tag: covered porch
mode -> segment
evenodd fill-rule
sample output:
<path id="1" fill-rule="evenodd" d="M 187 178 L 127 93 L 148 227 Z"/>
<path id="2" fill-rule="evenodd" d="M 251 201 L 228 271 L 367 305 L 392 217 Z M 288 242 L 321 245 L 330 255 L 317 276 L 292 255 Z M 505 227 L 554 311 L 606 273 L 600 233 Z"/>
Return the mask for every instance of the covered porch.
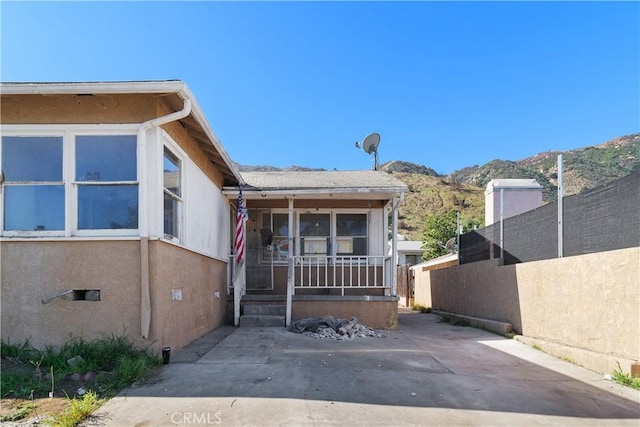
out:
<path id="1" fill-rule="evenodd" d="M 406 185 L 384 172 L 372 171 L 322 172 L 246 172 L 242 174 L 244 181 L 242 192 L 246 208 L 245 261 L 237 267 L 232 253 L 230 265 L 229 295 L 233 299 L 234 324 L 240 324 L 240 316 L 245 315 L 244 304 L 250 301 L 283 306 L 285 326 L 300 318 L 330 315 L 337 317 L 356 317 L 380 327 L 394 328 L 397 322 L 396 264 L 392 260 L 396 259 L 397 207 L 406 190 Z M 239 188 L 224 188 L 232 207 L 232 217 L 236 217 Z"/>

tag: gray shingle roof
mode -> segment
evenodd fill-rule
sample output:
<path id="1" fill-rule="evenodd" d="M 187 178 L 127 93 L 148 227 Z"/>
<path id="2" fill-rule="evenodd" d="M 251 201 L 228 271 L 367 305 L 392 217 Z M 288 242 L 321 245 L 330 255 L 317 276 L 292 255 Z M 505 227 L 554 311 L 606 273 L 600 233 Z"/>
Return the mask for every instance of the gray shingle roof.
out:
<path id="1" fill-rule="evenodd" d="M 266 172 L 242 172 L 241 174 L 247 185 L 258 190 L 339 190 L 358 189 L 362 190 L 407 192 L 407 187 L 404 183 L 385 172 L 368 170 L 366 171 L 288 171 Z"/>

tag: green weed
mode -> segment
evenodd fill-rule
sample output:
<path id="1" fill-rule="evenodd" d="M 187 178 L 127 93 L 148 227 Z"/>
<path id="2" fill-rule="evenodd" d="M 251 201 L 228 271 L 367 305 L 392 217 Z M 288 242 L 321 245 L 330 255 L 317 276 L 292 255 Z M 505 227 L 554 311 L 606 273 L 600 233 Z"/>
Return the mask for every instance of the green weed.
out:
<path id="1" fill-rule="evenodd" d="M 416 311 L 420 311 L 422 313 L 429 313 L 433 310 L 430 308 L 420 304 L 416 304 L 412 305 L 412 310 Z"/>
<path id="2" fill-rule="evenodd" d="M 35 358 L 36 351 L 32 348 L 27 338 L 23 343 L 19 344 L 13 344 L 8 341 L 0 340 L 0 357 L 7 359 L 12 359 L 26 363 Z"/>
<path id="3" fill-rule="evenodd" d="M 620 365 L 618 361 L 617 365 L 617 369 L 613 371 L 612 375 L 614 380 L 618 383 L 635 389 L 640 390 L 640 377 L 631 377 L 630 375 L 623 373 Z"/>
<path id="4" fill-rule="evenodd" d="M 18 370 L 11 372 L 3 369 L 0 375 L 0 388 L 2 391 L 2 397 L 4 398 L 10 396 L 21 397 L 26 398 L 45 394 L 47 387 L 47 383 L 41 381 L 30 371 Z"/>
<path id="5" fill-rule="evenodd" d="M 54 384 L 58 384 L 66 377 L 74 373 L 103 372 L 98 379 L 100 390 L 111 392 L 116 392 L 134 382 L 142 379 L 153 366 L 157 366 L 160 362 L 159 358 L 155 357 L 145 350 L 137 348 L 124 336 L 106 335 L 90 342 L 81 338 L 72 339 L 60 348 L 47 346 L 42 350 L 35 349 L 26 341 L 18 346 L 1 340 L 0 347 L 3 357 L 11 358 L 16 366 L 14 369 L 3 369 L 0 374 L 2 397 L 7 397 L 46 396 Z M 72 366 L 66 361 L 80 355 L 81 362 Z"/>
<path id="6" fill-rule="evenodd" d="M 0 422 L 9 422 L 18 421 L 26 418 L 36 407 L 36 405 L 32 403 L 24 403 L 18 405 L 13 413 L 0 417 Z"/>
<path id="7" fill-rule="evenodd" d="M 79 422 L 83 420 L 100 407 L 103 402 L 98 397 L 96 393 L 92 391 L 89 391 L 79 398 L 69 399 L 69 403 L 66 409 L 60 414 L 53 417 L 47 421 L 54 427 L 73 427 L 77 426 Z"/>

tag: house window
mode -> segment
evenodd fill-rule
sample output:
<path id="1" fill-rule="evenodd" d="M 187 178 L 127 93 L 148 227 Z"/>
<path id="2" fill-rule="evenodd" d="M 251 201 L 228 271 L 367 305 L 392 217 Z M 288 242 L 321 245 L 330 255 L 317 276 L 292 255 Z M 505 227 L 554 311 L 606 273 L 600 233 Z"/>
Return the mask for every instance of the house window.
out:
<path id="1" fill-rule="evenodd" d="M 136 136 L 130 135 L 92 135 L 90 136 L 77 136 L 75 143 L 75 181 L 77 188 L 78 221 L 77 230 L 124 229 L 138 229 L 138 201 L 137 162 L 136 155 L 137 147 Z"/>
<path id="2" fill-rule="evenodd" d="M 288 259 L 289 245 L 289 221 L 288 214 L 282 213 L 264 213 L 262 216 L 262 227 L 261 231 L 262 249 L 262 257 L 263 261 L 285 261 Z"/>
<path id="3" fill-rule="evenodd" d="M 406 255 L 405 258 L 405 263 L 409 265 L 416 265 L 422 262 L 422 256 L 420 255 Z"/>
<path id="4" fill-rule="evenodd" d="M 164 176 L 163 174 L 164 200 L 164 235 L 174 240 L 179 240 L 181 231 L 180 222 L 183 199 L 182 201 L 181 164 L 180 159 L 165 147 L 164 151 L 163 166 Z"/>
<path id="5" fill-rule="evenodd" d="M 63 175 L 63 138 L 58 136 L 54 137 L 2 136 L 2 169 L 4 189 L 4 230 L 11 231 L 36 231 L 65 230 L 65 193 Z"/>
<path id="6" fill-rule="evenodd" d="M 70 130 L 54 124 L 53 129 L 35 126 L 25 131 L 19 128 L 3 130 L 0 153 L 2 170 L 0 175 L 1 229 L 3 236 L 61 236 L 134 235 L 138 228 L 138 202 L 137 137 L 132 129 L 115 135 L 111 130 L 97 132 L 87 129 Z"/>
<path id="7" fill-rule="evenodd" d="M 338 213 L 336 216 L 336 255 L 367 255 L 368 242 L 367 237 L 367 214 L 342 214 Z"/>
<path id="8" fill-rule="evenodd" d="M 330 211 L 319 213 L 304 213 L 300 212 L 297 216 L 297 226 L 293 226 L 297 231 L 295 242 L 294 253 L 303 256 L 319 257 L 326 256 L 367 256 L 369 252 L 368 229 L 368 213 Z M 260 232 L 262 243 L 262 260 L 267 262 L 272 260 L 277 261 L 286 261 L 288 257 L 288 251 L 289 217 L 287 213 L 278 213 L 265 211 L 262 215 L 262 228 Z"/>
<path id="9" fill-rule="evenodd" d="M 300 214 L 300 220 L 301 255 L 331 255 L 330 238 L 331 240 L 330 214 Z"/>

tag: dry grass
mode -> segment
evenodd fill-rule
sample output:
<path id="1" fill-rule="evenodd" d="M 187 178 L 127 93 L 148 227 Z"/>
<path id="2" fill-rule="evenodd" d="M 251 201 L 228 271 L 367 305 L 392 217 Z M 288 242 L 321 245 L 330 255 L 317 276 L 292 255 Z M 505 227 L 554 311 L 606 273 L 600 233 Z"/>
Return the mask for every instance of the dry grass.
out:
<path id="1" fill-rule="evenodd" d="M 433 213 L 443 214 L 450 211 L 460 211 L 463 223 L 472 220 L 484 223 L 484 189 L 469 185 L 456 183 L 444 177 L 435 177 L 411 173 L 396 172 L 391 175 L 403 182 L 409 187 L 410 191 L 406 196 L 405 201 L 399 206 L 399 218 L 403 226 L 399 231 L 411 240 L 422 240 L 422 236 L 426 217 Z"/>

